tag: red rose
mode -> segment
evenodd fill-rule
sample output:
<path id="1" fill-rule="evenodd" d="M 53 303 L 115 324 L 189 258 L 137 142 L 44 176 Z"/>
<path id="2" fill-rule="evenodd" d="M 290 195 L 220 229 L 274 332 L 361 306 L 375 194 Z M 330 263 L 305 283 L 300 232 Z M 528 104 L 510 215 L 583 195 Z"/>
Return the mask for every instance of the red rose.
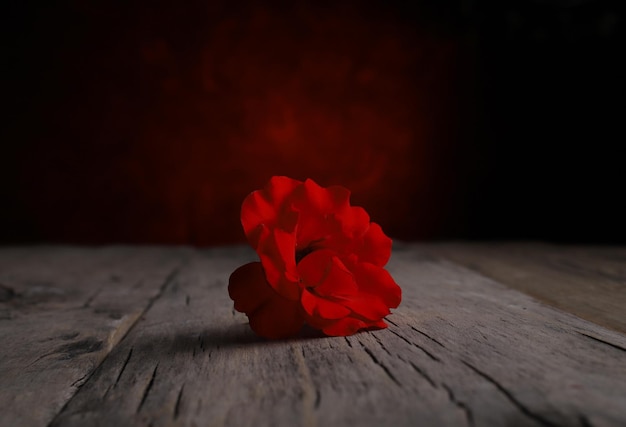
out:
<path id="1" fill-rule="evenodd" d="M 251 193 L 242 203 L 241 222 L 249 242 L 259 255 L 261 261 L 244 265 L 231 274 L 229 282 L 229 295 L 234 301 L 235 309 L 248 315 L 252 330 L 265 338 L 283 338 L 296 334 L 305 322 L 331 336 L 347 336 L 366 328 L 386 328 L 383 318 L 401 302 L 401 290 L 384 267 L 391 254 L 391 241 L 362 208 L 349 205 L 349 190 L 339 186 L 323 188 L 310 179 L 303 182 L 284 177 L 273 177 L 265 188 Z"/>

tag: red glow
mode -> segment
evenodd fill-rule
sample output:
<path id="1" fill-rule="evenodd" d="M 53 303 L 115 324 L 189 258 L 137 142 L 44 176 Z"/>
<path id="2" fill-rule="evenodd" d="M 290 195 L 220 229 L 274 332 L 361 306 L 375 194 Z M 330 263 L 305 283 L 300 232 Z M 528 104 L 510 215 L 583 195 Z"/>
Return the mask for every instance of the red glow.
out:
<path id="1" fill-rule="evenodd" d="M 28 200 L 43 234 L 49 238 L 85 242 L 117 241 L 209 244 L 244 241 L 239 222 L 240 203 L 249 192 L 264 184 L 271 175 L 286 175 L 298 179 L 313 178 L 322 185 L 340 184 L 352 190 L 353 204 L 364 206 L 392 237 L 417 238 L 436 235 L 445 197 L 435 193 L 448 191 L 437 179 L 437 136 L 450 113 L 449 84 L 455 76 L 455 45 L 420 34 L 391 15 L 381 16 L 354 3 L 350 6 L 313 6 L 302 4 L 292 8 L 267 7 L 260 3 L 241 13 L 196 5 L 186 10 L 142 9 L 114 30 L 103 24 L 93 30 L 89 46 L 77 45 L 65 54 L 80 59 L 68 73 L 72 89 L 60 104 L 50 105 L 54 133 L 61 142 L 55 147 L 39 147 L 45 155 L 24 160 L 43 170 L 47 180 L 31 184 Z M 86 21 L 102 11 L 84 10 Z"/>

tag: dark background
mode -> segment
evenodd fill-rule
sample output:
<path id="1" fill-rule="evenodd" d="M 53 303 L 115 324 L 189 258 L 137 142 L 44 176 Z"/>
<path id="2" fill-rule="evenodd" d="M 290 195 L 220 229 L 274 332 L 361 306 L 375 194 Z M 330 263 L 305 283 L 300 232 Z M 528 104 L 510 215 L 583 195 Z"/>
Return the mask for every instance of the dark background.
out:
<path id="1" fill-rule="evenodd" d="M 619 149 L 624 143 L 624 12 L 619 1 L 357 1 L 278 2 L 248 1 L 123 2 L 74 0 L 37 5 L 17 1 L 3 6 L 3 123 L 0 153 L 0 243 L 58 242 L 99 244 L 111 242 L 217 244 L 242 241 L 238 211 L 244 196 L 278 174 L 314 179 L 322 185 L 341 184 L 351 189 L 353 204 L 364 206 L 392 237 L 403 239 L 534 239 L 572 243 L 626 243 L 623 159 Z"/>

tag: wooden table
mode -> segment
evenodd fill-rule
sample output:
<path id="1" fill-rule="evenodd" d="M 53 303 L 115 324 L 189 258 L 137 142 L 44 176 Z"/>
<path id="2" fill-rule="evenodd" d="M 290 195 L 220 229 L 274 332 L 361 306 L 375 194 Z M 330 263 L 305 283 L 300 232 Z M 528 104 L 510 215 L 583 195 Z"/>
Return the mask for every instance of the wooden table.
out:
<path id="1" fill-rule="evenodd" d="M 256 258 L 249 248 L 238 246 L 196 250 L 184 247 L 138 247 L 116 246 L 96 248 L 49 246 L 0 249 L 0 426 L 139 426 L 143 425 L 234 426 L 626 426 L 626 248 L 558 246 L 543 244 L 396 244 L 388 269 L 403 289 L 403 304 L 389 318 L 390 328 L 343 338 L 321 337 L 309 330 L 296 339 L 272 342 L 257 338 L 248 327 L 245 315 L 235 312 L 226 290 L 229 275 L 237 266 Z"/>

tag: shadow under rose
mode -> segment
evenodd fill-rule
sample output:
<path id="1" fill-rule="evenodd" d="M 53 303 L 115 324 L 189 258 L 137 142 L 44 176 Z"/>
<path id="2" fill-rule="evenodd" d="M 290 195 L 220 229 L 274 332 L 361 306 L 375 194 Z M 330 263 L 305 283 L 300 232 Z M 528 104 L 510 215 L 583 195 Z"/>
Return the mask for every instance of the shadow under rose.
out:
<path id="1" fill-rule="evenodd" d="M 221 327 L 207 327 L 191 326 L 186 330 L 171 334 L 158 334 L 147 336 L 136 346 L 145 351 L 153 351 L 157 349 L 161 352 L 174 353 L 189 353 L 194 354 L 219 349 L 251 348 L 257 346 L 270 346 L 328 338 L 322 332 L 306 326 L 296 336 L 285 339 L 275 340 L 266 339 L 257 335 L 252 331 L 247 323 L 239 323 Z"/>

